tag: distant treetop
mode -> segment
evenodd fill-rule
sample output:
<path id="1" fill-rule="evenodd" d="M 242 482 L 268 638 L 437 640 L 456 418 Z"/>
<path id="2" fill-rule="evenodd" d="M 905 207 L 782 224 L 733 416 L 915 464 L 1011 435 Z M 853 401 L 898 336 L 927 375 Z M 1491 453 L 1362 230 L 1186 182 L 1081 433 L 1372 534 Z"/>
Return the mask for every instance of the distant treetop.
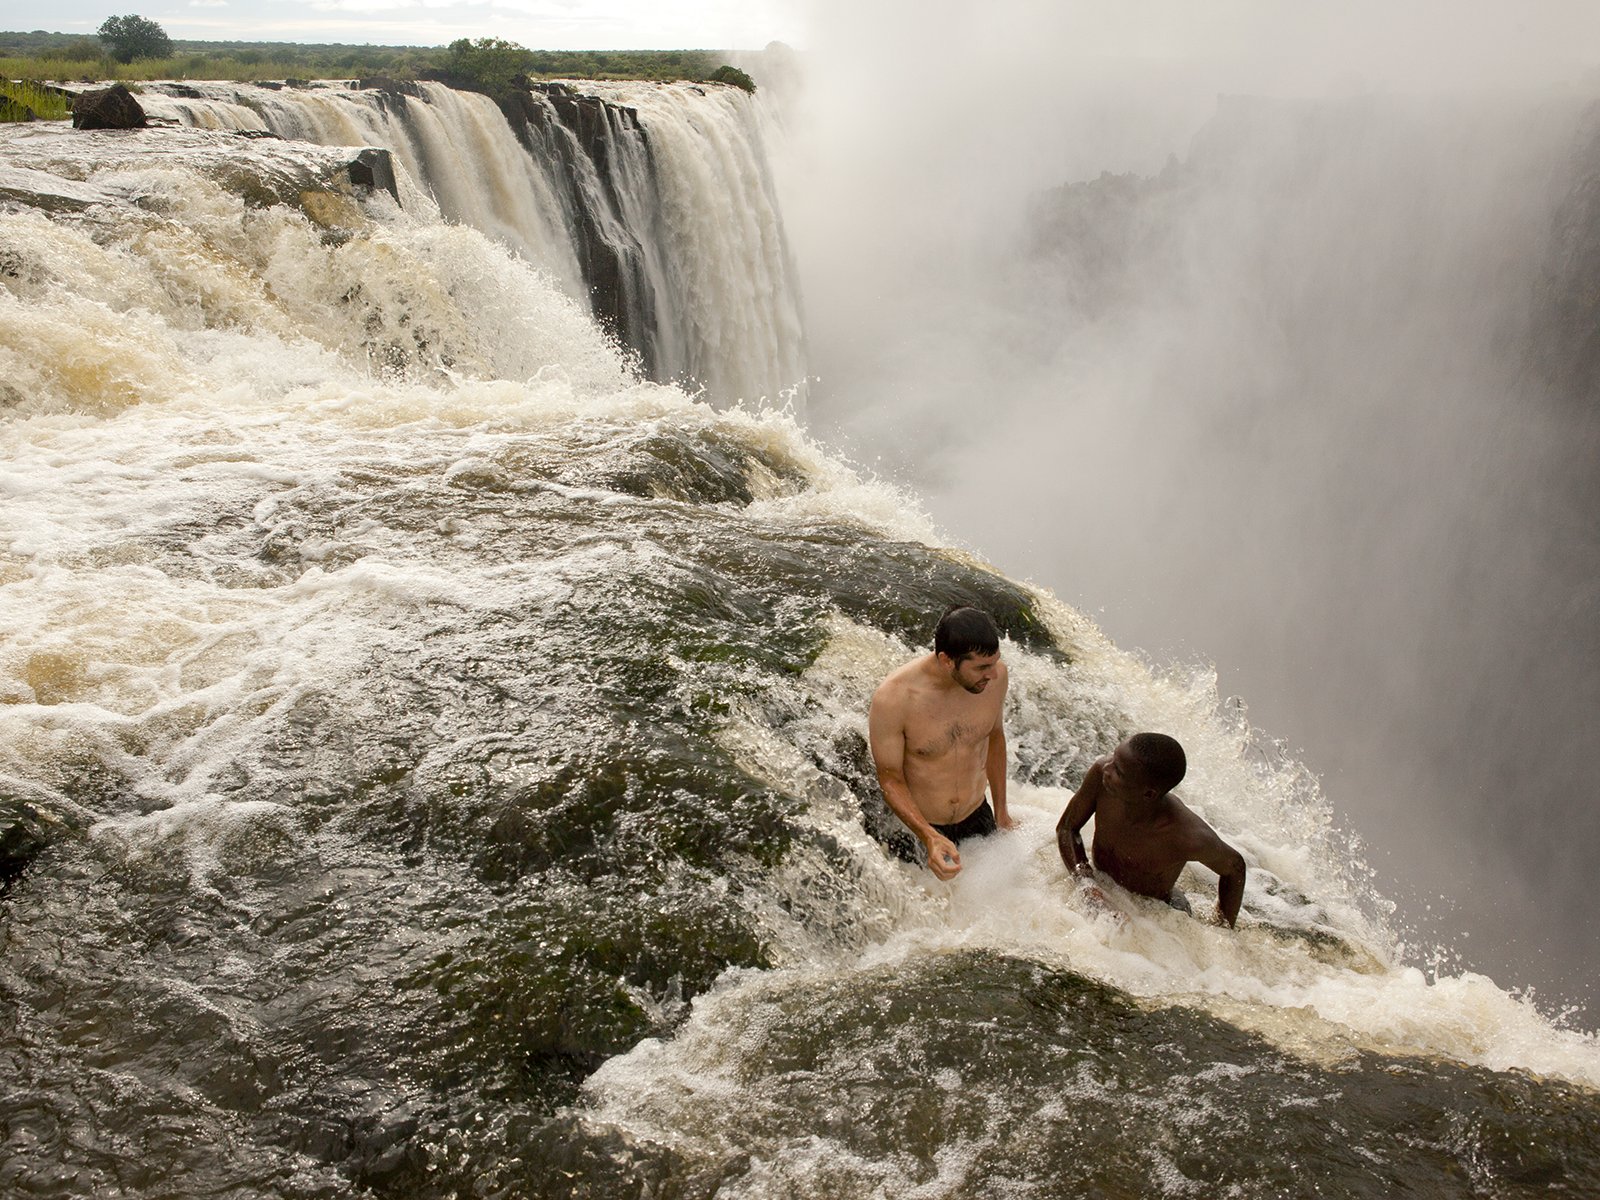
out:
<path id="1" fill-rule="evenodd" d="M 172 53 L 172 42 L 160 24 L 145 17 L 130 15 L 108 17 L 97 30 L 97 35 L 116 60 L 126 63 L 139 59 L 152 59 L 165 58 Z"/>
<path id="2" fill-rule="evenodd" d="M 517 76 L 527 73 L 532 67 L 533 53 L 515 42 L 497 38 L 483 38 L 474 40 L 463 38 L 449 44 L 445 68 L 451 75 L 473 82 L 494 92 L 509 87 Z"/>

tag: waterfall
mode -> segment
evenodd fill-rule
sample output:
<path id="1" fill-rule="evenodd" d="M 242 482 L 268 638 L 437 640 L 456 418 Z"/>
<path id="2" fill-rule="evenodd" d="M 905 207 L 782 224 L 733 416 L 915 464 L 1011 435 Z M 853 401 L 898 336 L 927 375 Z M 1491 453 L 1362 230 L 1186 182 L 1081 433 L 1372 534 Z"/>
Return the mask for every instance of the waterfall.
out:
<path id="1" fill-rule="evenodd" d="M 806 369 L 800 306 L 766 159 L 758 103 L 736 89 L 718 85 L 572 82 L 540 85 L 507 96 L 504 109 L 488 97 L 428 82 L 418 84 L 270 86 L 208 83 L 152 86 L 143 99 L 149 112 L 193 127 L 274 133 L 283 138 L 333 146 L 369 145 L 389 148 L 403 171 L 410 203 L 425 195 L 447 219 L 472 226 L 516 251 L 552 276 L 567 293 L 585 301 L 649 378 L 703 389 L 712 400 L 803 404 Z"/>
<path id="2" fill-rule="evenodd" d="M 635 194 L 627 201 L 629 214 L 657 213 L 668 254 L 664 261 L 669 274 L 660 289 L 679 305 L 687 335 L 669 376 L 703 381 L 714 395 L 739 394 L 744 380 L 774 379 L 791 389 L 802 385 L 805 372 L 802 321 L 774 188 L 752 103 L 736 89 L 704 85 L 590 84 L 601 97 L 634 106 L 651 138 L 660 183 L 655 204 L 648 194 Z"/>
<path id="3" fill-rule="evenodd" d="M 190 128 L 84 133 L 40 122 L 0 128 L 0 1173 L 8 1198 L 227 1196 L 244 1200 L 682 1197 L 1495 1196 L 1600 1192 L 1600 1041 L 1494 980 L 1419 957 L 1310 772 L 1219 700 L 1214 672 L 1155 670 L 1052 595 L 948 546 L 912 494 L 854 472 L 783 411 L 717 407 L 639 374 L 585 307 L 507 242 L 441 216 L 396 148 L 402 200 L 360 179 L 375 152 Z M 963 845 L 963 873 L 944 883 L 883 847 L 865 714 L 879 680 L 928 646 L 936 613 L 952 602 L 983 606 L 1003 630 L 1011 830 Z M 1055 850 L 1054 823 L 1091 762 L 1134 729 L 1169 730 L 1189 752 L 1182 797 L 1248 859 L 1239 928 L 1222 928 L 1110 885 L 1125 923 L 1086 904 Z M 706 178 L 760 189 L 761 170 L 692 92 L 656 96 L 731 156 Z M 1218 881 L 1193 865 L 1177 885 L 1202 912 Z M 672 175 L 668 138 L 651 135 L 657 179 Z M 244 122 L 214 97 L 207 119 Z"/>

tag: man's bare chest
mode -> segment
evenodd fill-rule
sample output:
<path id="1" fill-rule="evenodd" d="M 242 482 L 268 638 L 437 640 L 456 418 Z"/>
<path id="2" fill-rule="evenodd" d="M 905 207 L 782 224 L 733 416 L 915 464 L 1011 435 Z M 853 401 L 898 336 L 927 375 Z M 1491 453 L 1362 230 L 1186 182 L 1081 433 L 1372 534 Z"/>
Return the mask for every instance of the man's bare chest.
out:
<path id="1" fill-rule="evenodd" d="M 933 714 L 907 722 L 906 747 L 909 754 L 920 759 L 934 759 L 952 755 L 962 756 L 974 752 L 985 743 L 993 727 L 993 716 L 981 711 L 956 711 Z"/>
<path id="2" fill-rule="evenodd" d="M 1164 860 L 1177 833 L 1175 822 L 1166 816 L 1135 817 L 1119 803 L 1103 801 L 1096 807 L 1094 840 L 1097 854 L 1107 853 L 1130 862 L 1145 860 Z"/>

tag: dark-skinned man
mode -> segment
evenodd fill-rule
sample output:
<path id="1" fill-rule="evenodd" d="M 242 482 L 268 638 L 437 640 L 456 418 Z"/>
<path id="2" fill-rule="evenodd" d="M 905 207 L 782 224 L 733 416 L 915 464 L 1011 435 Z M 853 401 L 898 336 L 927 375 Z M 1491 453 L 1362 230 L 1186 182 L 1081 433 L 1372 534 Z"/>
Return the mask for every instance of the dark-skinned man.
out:
<path id="1" fill-rule="evenodd" d="M 1246 863 L 1237 850 L 1225 843 L 1207 823 L 1169 792 L 1186 774 L 1186 759 L 1180 743 L 1163 733 L 1139 733 L 1120 744 L 1112 754 L 1093 763 L 1057 825 L 1058 848 L 1067 870 L 1084 880 L 1090 899 L 1107 906 L 1107 898 L 1093 881 L 1096 868 L 1130 892 L 1160 900 L 1187 911 L 1188 904 L 1172 889 L 1187 862 L 1198 861 L 1219 875 L 1217 919 L 1235 926 L 1246 881 Z M 1086 853 L 1079 832 L 1092 816 L 1095 822 L 1092 865 Z"/>

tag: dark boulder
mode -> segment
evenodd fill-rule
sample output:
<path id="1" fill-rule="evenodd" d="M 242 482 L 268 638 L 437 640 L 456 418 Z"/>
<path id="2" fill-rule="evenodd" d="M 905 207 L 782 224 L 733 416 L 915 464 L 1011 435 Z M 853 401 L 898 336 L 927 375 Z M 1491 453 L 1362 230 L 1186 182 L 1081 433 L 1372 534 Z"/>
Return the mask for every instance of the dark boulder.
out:
<path id="1" fill-rule="evenodd" d="M 119 83 L 107 89 L 79 94 L 73 101 L 73 128 L 89 130 L 110 129 L 134 129 L 147 127 L 146 113 L 125 86 Z"/>
<path id="2" fill-rule="evenodd" d="M 381 76 L 374 76 L 357 79 L 354 85 L 357 90 L 379 91 L 418 98 L 425 98 L 421 88 L 416 82 L 399 80 Z"/>
<path id="3" fill-rule="evenodd" d="M 48 824 L 36 808 L 26 803 L 7 801 L 0 804 L 0 885 L 9 884 L 48 844 Z"/>
<path id="4" fill-rule="evenodd" d="M 368 147 L 361 150 L 347 166 L 346 171 L 351 184 L 358 189 L 365 189 L 369 192 L 379 190 L 387 191 L 398 203 L 398 190 L 390 151 L 384 148 Z"/>

